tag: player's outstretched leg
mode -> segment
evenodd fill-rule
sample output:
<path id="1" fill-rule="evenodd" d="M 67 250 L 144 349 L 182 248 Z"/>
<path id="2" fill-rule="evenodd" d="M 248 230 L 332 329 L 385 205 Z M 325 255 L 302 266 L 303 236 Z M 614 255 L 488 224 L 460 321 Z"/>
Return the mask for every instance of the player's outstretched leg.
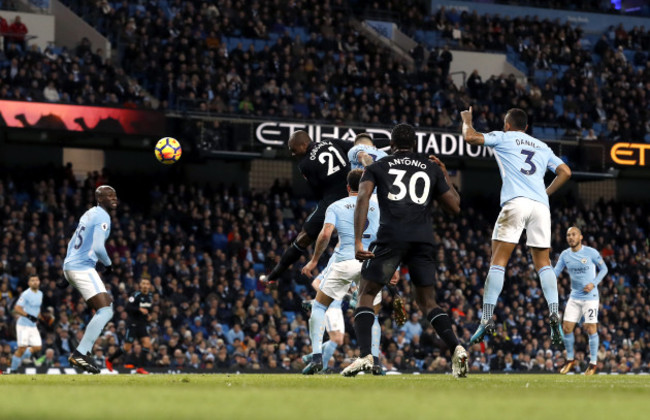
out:
<path id="1" fill-rule="evenodd" d="M 460 345 L 456 336 L 453 330 L 450 318 L 440 307 L 436 307 L 428 313 L 427 318 L 438 334 L 451 351 L 453 348 L 452 361 L 452 373 L 455 378 L 466 377 L 469 370 L 468 359 L 468 355 L 464 347 Z"/>
<path id="2" fill-rule="evenodd" d="M 550 315 L 551 339 L 552 344 L 558 346 L 563 346 L 563 335 L 560 323 L 560 318 L 558 313 L 559 301 L 557 287 L 557 278 L 552 267 L 548 265 L 539 269 L 538 273 L 543 292 L 548 304 Z"/>
<path id="3" fill-rule="evenodd" d="M 313 242 L 303 231 L 299 236 L 284 253 L 278 263 L 268 275 L 264 275 L 259 278 L 263 282 L 269 282 L 271 283 L 276 282 L 279 277 L 294 263 L 300 259 L 300 257 L 304 255 L 306 251 L 306 247 Z M 299 245 L 302 243 L 307 245 Z"/>
<path id="4" fill-rule="evenodd" d="M 498 265 L 492 265 L 489 270 L 484 287 L 483 308 L 482 318 L 479 326 L 475 333 L 472 336 L 470 340 L 470 344 L 474 344 L 481 341 L 488 334 L 493 334 L 495 328 L 492 318 L 495 306 L 504 284 L 505 268 Z"/>
<path id="5" fill-rule="evenodd" d="M 322 341 L 324 330 L 324 325 L 325 313 L 328 307 L 324 305 L 316 300 L 315 299 L 312 303 L 311 315 L 309 320 L 310 336 L 312 344 L 312 359 L 302 371 L 303 375 L 312 375 L 322 370 L 323 366 Z"/>

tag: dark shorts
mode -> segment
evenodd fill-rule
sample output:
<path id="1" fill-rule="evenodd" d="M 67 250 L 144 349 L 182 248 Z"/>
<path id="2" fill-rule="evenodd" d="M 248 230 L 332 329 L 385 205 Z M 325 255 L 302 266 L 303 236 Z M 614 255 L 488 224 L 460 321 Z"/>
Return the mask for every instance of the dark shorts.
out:
<path id="1" fill-rule="evenodd" d="M 412 242 L 379 243 L 374 242 L 370 245 L 369 250 L 375 254 L 375 258 L 365 261 L 362 266 L 361 276 L 364 279 L 384 285 L 388 284 L 398 266 L 401 264 L 408 266 L 409 273 L 412 284 L 419 287 L 431 286 L 435 284 L 437 266 L 434 259 L 435 251 L 434 246 L 428 243 Z"/>
<path id="2" fill-rule="evenodd" d="M 143 337 L 148 337 L 149 335 L 147 330 L 146 325 L 139 325 L 129 325 L 126 332 L 125 339 L 125 343 L 133 343 L 137 337 L 138 340 Z"/>
<path id="3" fill-rule="evenodd" d="M 333 197 L 331 198 L 325 198 L 318 202 L 317 206 L 307 218 L 303 225 L 303 229 L 311 239 L 315 241 L 318 237 L 323 226 L 325 218 L 327 208 L 334 202 L 344 197 Z"/>

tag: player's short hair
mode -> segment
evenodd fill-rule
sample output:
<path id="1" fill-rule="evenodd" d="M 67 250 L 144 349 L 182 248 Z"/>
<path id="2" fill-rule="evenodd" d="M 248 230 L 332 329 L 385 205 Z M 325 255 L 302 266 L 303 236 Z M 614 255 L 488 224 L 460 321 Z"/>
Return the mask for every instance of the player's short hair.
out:
<path id="1" fill-rule="evenodd" d="M 391 140 L 394 145 L 398 148 L 406 149 L 407 148 L 414 148 L 417 140 L 414 128 L 408 124 L 397 124 L 393 129 L 391 133 Z"/>
<path id="2" fill-rule="evenodd" d="M 528 119 L 527 115 L 525 111 L 519 108 L 511 108 L 506 115 L 506 120 L 514 130 L 525 130 L 528 124 Z"/>
<path id="3" fill-rule="evenodd" d="M 364 140 L 369 140 L 372 144 L 373 140 L 370 134 L 365 132 L 357 135 L 355 137 L 354 143 L 355 145 Z"/>
<path id="4" fill-rule="evenodd" d="M 580 235 L 582 235 L 582 231 L 581 230 L 578 226 L 574 225 L 571 225 L 567 230 L 567 234 L 570 229 L 576 229 Z"/>
<path id="5" fill-rule="evenodd" d="M 361 169 L 354 169 L 349 172 L 347 178 L 347 183 L 350 188 L 352 192 L 358 192 L 359 188 L 360 180 L 363 174 L 363 170 Z"/>

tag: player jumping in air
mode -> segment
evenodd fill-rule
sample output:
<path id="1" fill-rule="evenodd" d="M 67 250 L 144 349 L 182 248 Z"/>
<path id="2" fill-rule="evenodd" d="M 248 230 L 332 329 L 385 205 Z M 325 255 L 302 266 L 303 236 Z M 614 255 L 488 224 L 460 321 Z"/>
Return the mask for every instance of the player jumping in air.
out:
<path id="1" fill-rule="evenodd" d="M 548 198 L 571 178 L 571 170 L 545 143 L 525 133 L 527 126 L 527 114 L 521 109 L 513 108 L 508 111 L 504 120 L 504 131 L 496 131 L 484 134 L 476 132 L 472 125 L 472 107 L 460 114 L 463 120 L 463 135 L 466 142 L 472 145 L 483 145 L 493 148 L 503 182 L 500 202 L 502 208 L 493 231 L 491 264 L 484 288 L 482 320 L 479 327 L 470 340 L 470 345 L 479 342 L 486 334 L 494 331 L 493 311 L 504 284 L 505 268 L 512 253 L 519 241 L 524 228 L 527 234 L 527 245 L 531 251 L 535 267 L 538 273 L 543 292 L 549 307 L 552 344 L 562 345 L 562 336 L 559 324 L 557 278 L 551 266 L 549 254 L 551 245 L 551 218 Z M 544 175 L 548 168 L 557 175 L 547 188 L 544 184 Z"/>
<path id="2" fill-rule="evenodd" d="M 288 142 L 288 146 L 292 155 L 299 159 L 298 167 L 319 200 L 317 207 L 308 217 L 296 239 L 284 253 L 279 262 L 268 275 L 260 276 L 260 281 L 273 283 L 295 262 L 305 253 L 307 247 L 315 241 L 323 225 L 326 210 L 330 204 L 347 196 L 346 185 L 346 176 L 350 169 L 350 165 L 347 154 L 352 145 L 348 142 L 340 140 L 331 140 L 314 143 L 305 131 L 296 131 L 291 136 Z"/>
<path id="3" fill-rule="evenodd" d="M 432 162 L 415 154 L 416 135 L 412 125 L 398 124 L 391 133 L 391 147 L 393 155 L 385 157 L 367 167 L 361 180 L 354 216 L 355 244 L 355 257 L 364 262 L 362 266 L 359 296 L 359 305 L 355 311 L 355 330 L 360 349 L 360 357 L 342 371 L 343 376 L 353 376 L 362 371 L 372 370 L 373 366 L 371 330 L 376 317 L 372 305 L 376 295 L 389 281 L 400 263 L 408 266 L 411 279 L 415 287 L 417 304 L 452 353 L 452 372 L 455 377 L 466 376 L 468 368 L 468 357 L 464 348 L 460 346 L 447 313 L 437 305 L 434 285 L 436 268 L 433 224 L 431 210 L 433 201 L 437 200 L 446 211 L 457 214 L 460 210 L 460 197 L 449 181 L 444 164 L 434 157 Z M 377 240 L 366 249 L 362 239 L 367 225 L 371 196 L 376 185 L 380 214 L 380 224 L 377 235 Z"/>
<path id="4" fill-rule="evenodd" d="M 28 280 L 28 289 L 21 293 L 14 309 L 15 314 L 20 315 L 16 323 L 17 348 L 11 362 L 11 372 L 15 373 L 23 360 L 40 351 L 42 343 L 40 335 L 37 327 L 37 323 L 43 298 L 43 292 L 39 290 L 40 282 L 39 277 L 33 273 Z"/>
<path id="5" fill-rule="evenodd" d="M 597 354 L 599 345 L 598 324 L 599 296 L 597 286 L 608 273 L 607 266 L 596 249 L 582 245 L 582 232 L 576 227 L 570 227 L 567 232 L 566 236 L 569 247 L 561 253 L 554 271 L 557 277 L 566 268 L 569 273 L 571 282 L 571 294 L 565 310 L 563 320 L 564 342 L 567 353 L 567 362 L 560 371 L 561 374 L 566 374 L 574 369 L 576 362 L 574 358 L 574 336 L 573 332 L 576 325 L 584 315 L 585 322 L 584 326 L 588 334 L 590 354 L 590 363 L 584 375 L 594 375 L 597 370 Z"/>
<path id="6" fill-rule="evenodd" d="M 375 147 L 372 137 L 367 133 L 362 133 L 355 136 L 354 145 L 348 152 L 348 157 L 351 165 L 351 169 L 363 169 L 367 166 L 380 159 L 388 155 L 387 153 Z"/>
<path id="7" fill-rule="evenodd" d="M 340 245 L 331 258 L 332 262 L 323 274 L 323 279 L 316 297 L 312 303 L 311 314 L 309 322 L 313 352 L 311 361 L 303 371 L 303 374 L 314 374 L 323 368 L 323 356 L 320 351 L 328 307 L 335 301 L 341 301 L 353 282 L 358 284 L 361 271 L 361 262 L 355 259 L 354 250 L 354 210 L 356 203 L 359 184 L 363 171 L 357 168 L 348 174 L 348 185 L 349 197 L 337 201 L 329 206 L 326 212 L 324 225 L 318 237 L 313 256 L 303 269 L 302 273 L 309 277 L 329 243 L 334 229 L 338 233 Z M 373 201 L 369 209 L 367 226 L 363 233 L 362 241 L 366 247 L 375 240 L 379 222 L 379 211 L 377 203 Z M 378 361 L 379 343 L 381 332 L 376 315 L 373 326 L 373 339 L 372 352 L 374 359 L 373 365 L 380 369 Z M 375 307 L 381 303 L 381 290 L 375 295 L 373 303 Z"/>
<path id="8" fill-rule="evenodd" d="M 83 337 L 75 351 L 69 357 L 70 363 L 91 373 L 97 374 L 101 371 L 94 363 L 89 355 L 96 340 L 105 326 L 113 317 L 112 297 L 106 292 L 105 287 L 95 268 L 97 261 L 101 261 L 106 268 L 104 276 L 108 275 L 112 270 L 111 261 L 106 251 L 104 244 L 110 233 L 111 221 L 109 211 L 117 208 L 118 202 L 115 190 L 111 186 L 104 185 L 96 188 L 95 195 L 98 204 L 84 213 L 79 222 L 78 226 L 69 243 L 63 268 L 65 277 L 69 283 L 77 289 L 90 307 L 96 310 L 95 314 L 86 327 Z"/>

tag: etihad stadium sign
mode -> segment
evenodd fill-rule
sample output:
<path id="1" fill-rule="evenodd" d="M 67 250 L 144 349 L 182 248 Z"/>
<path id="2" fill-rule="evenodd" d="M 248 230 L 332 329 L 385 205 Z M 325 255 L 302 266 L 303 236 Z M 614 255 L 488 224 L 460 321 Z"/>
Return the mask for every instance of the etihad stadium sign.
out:
<path id="1" fill-rule="evenodd" d="M 610 150 L 610 156 L 613 162 L 619 165 L 630 166 L 638 166 L 642 167 L 646 166 L 646 153 L 650 148 L 650 144 L 636 143 L 625 143 L 621 142 L 613 145 Z"/>
<path id="2" fill-rule="evenodd" d="M 333 139 L 340 139 L 352 142 L 357 134 L 364 133 L 369 133 L 375 140 L 384 142 L 380 146 L 386 145 L 390 135 L 390 130 L 385 128 L 367 128 L 299 123 L 295 122 L 273 122 L 264 122 L 257 125 L 255 129 L 255 137 L 257 141 L 267 146 L 278 147 L 287 147 L 287 139 L 296 131 L 303 130 L 307 132 L 312 139 L 317 142 Z M 456 133 L 416 130 L 417 140 L 417 152 L 422 153 L 456 157 L 489 158 L 493 156 L 493 150 L 484 146 L 473 146 L 465 142 L 461 134 Z"/>

